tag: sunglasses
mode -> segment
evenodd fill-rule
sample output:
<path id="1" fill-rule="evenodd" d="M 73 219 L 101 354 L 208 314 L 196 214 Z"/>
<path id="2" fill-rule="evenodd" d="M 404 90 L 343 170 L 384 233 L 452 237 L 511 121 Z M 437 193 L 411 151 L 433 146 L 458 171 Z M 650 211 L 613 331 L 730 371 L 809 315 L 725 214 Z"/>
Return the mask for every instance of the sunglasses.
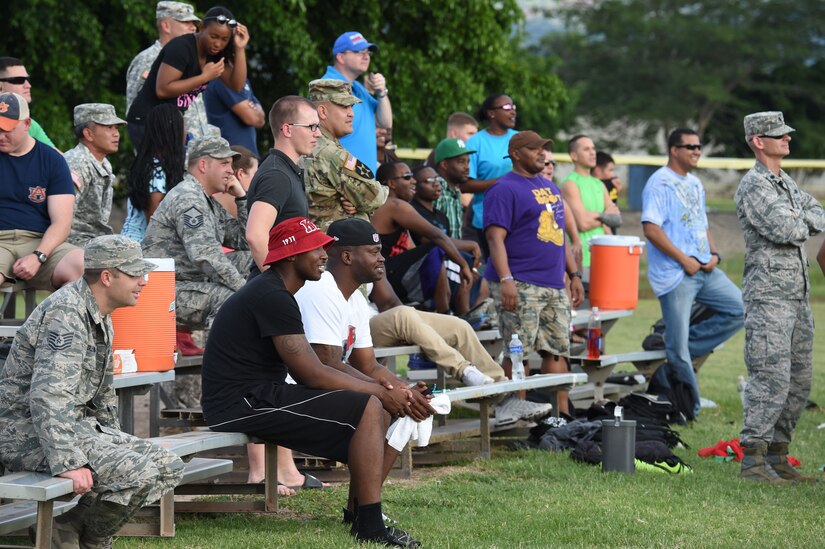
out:
<path id="1" fill-rule="evenodd" d="M 406 181 L 413 179 L 413 175 L 410 171 L 404 174 L 390 179 L 402 179 Z"/>
<path id="2" fill-rule="evenodd" d="M 7 77 L 0 78 L 0 82 L 4 82 L 16 85 L 21 85 L 27 82 L 31 82 L 31 78 L 30 74 L 25 76 Z"/>
<path id="3" fill-rule="evenodd" d="M 551 160 L 549 161 L 545 161 L 545 166 L 552 165 L 555 167 L 556 166 L 556 162 L 555 160 Z"/>
<path id="4" fill-rule="evenodd" d="M 291 126 L 295 126 L 308 128 L 311 132 L 315 132 L 320 128 L 320 124 L 318 123 L 314 124 L 298 123 L 287 123 L 287 125 Z"/>
<path id="5" fill-rule="evenodd" d="M 703 146 L 700 144 L 682 144 L 674 146 L 677 148 L 681 148 L 686 149 L 690 151 L 701 151 Z"/>
<path id="6" fill-rule="evenodd" d="M 235 28 L 238 24 L 237 20 L 229 18 L 223 15 L 215 16 L 204 18 L 204 22 L 211 20 L 217 21 L 220 24 L 225 24 L 231 28 Z"/>
<path id="7" fill-rule="evenodd" d="M 417 181 L 417 183 L 423 183 L 432 184 L 436 182 L 440 184 L 446 183 L 443 177 L 439 176 L 434 176 L 436 177 L 429 177 L 420 181 Z"/>
<path id="8" fill-rule="evenodd" d="M 507 111 L 513 110 L 517 110 L 517 108 L 516 104 L 512 103 L 506 103 L 504 104 L 499 106 L 493 107 L 494 111 L 496 109 L 501 109 Z"/>

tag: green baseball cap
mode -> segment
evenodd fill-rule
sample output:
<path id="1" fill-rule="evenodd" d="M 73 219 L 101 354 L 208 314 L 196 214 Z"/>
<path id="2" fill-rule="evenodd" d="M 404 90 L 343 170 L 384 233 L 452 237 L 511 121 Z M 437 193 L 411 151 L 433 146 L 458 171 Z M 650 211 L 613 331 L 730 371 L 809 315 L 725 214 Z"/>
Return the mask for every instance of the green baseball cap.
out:
<path id="1" fill-rule="evenodd" d="M 435 163 L 438 164 L 441 160 L 448 159 L 468 154 L 473 154 L 478 151 L 468 149 L 464 141 L 458 138 L 448 138 L 441 141 L 437 146 L 435 150 Z"/>

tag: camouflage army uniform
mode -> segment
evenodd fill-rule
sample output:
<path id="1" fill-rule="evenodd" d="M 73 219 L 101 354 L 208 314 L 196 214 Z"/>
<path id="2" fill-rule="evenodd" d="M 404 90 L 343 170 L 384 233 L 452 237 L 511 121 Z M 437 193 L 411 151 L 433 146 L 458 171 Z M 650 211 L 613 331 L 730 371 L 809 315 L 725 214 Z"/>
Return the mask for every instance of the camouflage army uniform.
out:
<path id="1" fill-rule="evenodd" d="M 143 439 L 121 432 L 119 428 L 112 372 L 112 324 L 109 316 L 103 317 L 86 281 L 82 278 L 51 295 L 37 308 L 17 333 L 4 369 L 0 373 L 0 463 L 11 471 L 38 471 L 56 475 L 86 466 L 91 469 L 94 481 L 92 491 L 84 495 L 75 509 L 58 520 L 77 519 L 76 529 L 95 539 L 105 538 L 114 534 L 143 503 L 154 501 L 177 485 L 183 473 L 183 462 L 173 454 Z"/>
<path id="2" fill-rule="evenodd" d="M 749 374 L 741 439 L 743 447 L 764 442 L 790 443 L 794 428 L 806 404 L 812 381 L 813 321 L 809 303 L 809 289 L 808 260 L 804 244 L 809 237 L 825 230 L 825 212 L 817 200 L 801 190 L 790 176 L 781 169 L 778 177 L 759 161 L 742 179 L 734 198 L 746 245 L 743 281 L 743 297 L 745 304 L 745 359 Z"/>
<path id="3" fill-rule="evenodd" d="M 239 270 L 220 248 L 222 244 L 236 250 L 249 250 L 244 234 L 247 218 L 246 197 L 236 199 L 238 206 L 238 219 L 233 218 L 217 201 L 207 195 L 200 183 L 190 174 L 186 174 L 183 180 L 166 195 L 149 222 L 142 245 L 146 257 L 170 257 L 175 260 L 176 282 L 176 306 L 178 325 L 196 329 L 209 327 L 218 309 L 229 296 L 244 285 L 246 273 Z"/>
<path id="4" fill-rule="evenodd" d="M 63 155 L 72 173 L 72 178 L 77 190 L 74 215 L 68 242 L 77 246 L 82 246 L 94 237 L 113 233 L 113 229 L 109 224 L 109 218 L 111 213 L 113 196 L 113 186 L 115 179 L 110 162 L 105 157 L 101 163 L 95 158 L 84 144 L 80 143 Z"/>
<path id="5" fill-rule="evenodd" d="M 385 202 L 388 194 L 388 188 L 378 183 L 372 171 L 364 164 L 358 160 L 341 145 L 339 140 L 322 127 L 318 142 L 305 172 L 307 195 L 309 203 L 309 218 L 323 231 L 335 220 L 351 217 L 344 211 L 340 201 L 342 196 L 351 202 L 358 211 L 354 216 L 367 220 L 372 213 Z"/>
<path id="6" fill-rule="evenodd" d="M 150 70 L 155 60 L 163 47 L 157 39 L 153 45 L 139 53 L 132 61 L 127 69 L 126 110 L 127 114 L 145 81 L 142 75 Z M 184 113 L 184 126 L 190 140 L 194 140 L 209 136 L 220 135 L 220 130 L 208 122 L 204 100 L 202 95 L 198 95 L 196 99 L 187 109 Z"/>

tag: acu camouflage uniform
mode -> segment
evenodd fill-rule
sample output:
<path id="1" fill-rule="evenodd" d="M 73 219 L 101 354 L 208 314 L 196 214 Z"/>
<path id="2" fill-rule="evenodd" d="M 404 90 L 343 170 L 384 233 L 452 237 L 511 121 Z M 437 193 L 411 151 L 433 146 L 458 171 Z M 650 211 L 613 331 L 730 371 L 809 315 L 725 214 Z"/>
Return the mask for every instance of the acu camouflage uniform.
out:
<path id="1" fill-rule="evenodd" d="M 196 329 L 209 328 L 218 309 L 228 297 L 244 285 L 247 272 L 241 272 L 236 264 L 222 250 L 222 245 L 238 250 L 249 250 L 244 234 L 247 218 L 246 197 L 235 199 L 238 206 L 238 219 L 234 218 L 215 200 L 206 193 L 198 181 L 190 174 L 186 174 L 182 182 L 175 186 L 164 198 L 150 220 L 142 245 L 145 257 L 170 257 L 175 260 L 176 282 L 176 312 L 178 325 Z"/>
<path id="2" fill-rule="evenodd" d="M 816 199 L 799 189 L 794 180 L 783 170 L 777 176 L 758 160 L 755 165 L 742 179 L 734 198 L 746 245 L 743 281 L 743 296 L 745 307 L 745 357 L 749 378 L 745 395 L 744 422 L 741 438 L 743 446 L 752 446 L 762 443 L 790 443 L 794 428 L 806 404 L 812 383 L 813 321 L 809 303 L 808 260 L 804 244 L 809 237 L 825 230 L 825 211 Z"/>
<path id="3" fill-rule="evenodd" d="M 154 501 L 177 485 L 183 473 L 183 462 L 173 454 L 143 439 L 121 432 L 119 428 L 112 372 L 112 324 L 109 316 L 102 315 L 87 283 L 81 278 L 51 295 L 37 308 L 16 334 L 8 359 L 0 375 L 0 463 L 11 471 L 38 471 L 56 475 L 86 466 L 91 469 L 94 481 L 92 491 L 84 495 L 75 509 L 57 520 L 74 520 L 77 530 L 93 540 L 112 536 L 145 503 Z"/>

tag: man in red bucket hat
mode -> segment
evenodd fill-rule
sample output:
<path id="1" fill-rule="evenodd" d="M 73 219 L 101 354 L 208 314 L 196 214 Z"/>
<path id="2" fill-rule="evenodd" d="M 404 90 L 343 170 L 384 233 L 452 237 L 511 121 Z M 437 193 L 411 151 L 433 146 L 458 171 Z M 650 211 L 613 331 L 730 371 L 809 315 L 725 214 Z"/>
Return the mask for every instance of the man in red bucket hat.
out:
<path id="1" fill-rule="evenodd" d="M 384 527 L 381 505 L 382 470 L 385 448 L 385 434 L 392 418 L 407 415 L 413 402 L 412 394 L 406 387 L 377 382 L 363 376 L 350 375 L 321 363 L 305 337 L 299 308 L 293 296 L 308 280 L 319 280 L 326 267 L 326 250 L 335 240 L 322 232 L 307 217 L 290 218 L 275 226 L 270 233 L 268 252 L 264 264 L 271 267 L 249 282 L 226 301 L 216 316 L 206 347 L 202 372 L 203 384 L 202 405 L 207 424 L 215 431 L 241 432 L 306 453 L 348 463 L 351 476 L 350 491 L 355 517 L 350 533 L 360 541 L 375 541 L 391 546 L 416 547 L 420 544 L 401 529 Z M 299 384 L 286 384 L 285 379 L 289 373 Z"/>

